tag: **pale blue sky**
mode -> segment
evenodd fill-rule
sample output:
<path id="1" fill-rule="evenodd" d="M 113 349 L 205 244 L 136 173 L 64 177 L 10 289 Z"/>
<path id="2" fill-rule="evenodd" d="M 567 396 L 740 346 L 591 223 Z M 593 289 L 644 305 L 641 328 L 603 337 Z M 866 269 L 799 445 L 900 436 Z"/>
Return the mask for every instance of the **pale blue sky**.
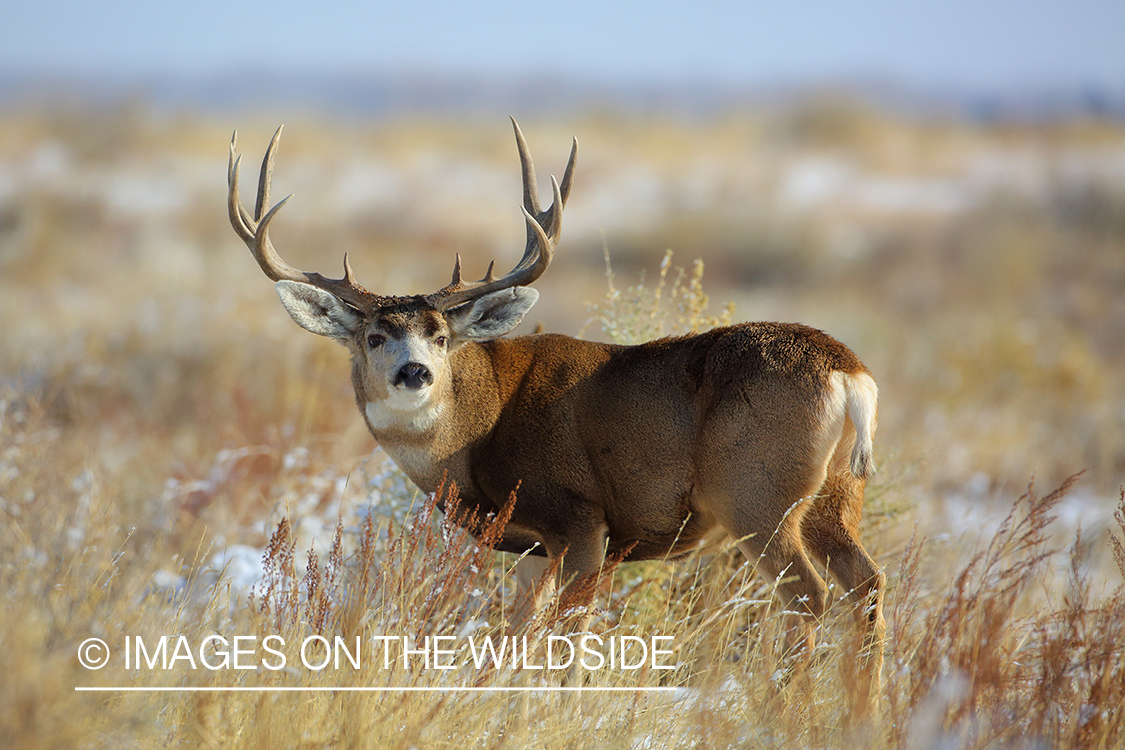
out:
<path id="1" fill-rule="evenodd" d="M 0 12 L 0 72 L 229 73 L 235 77 L 252 69 L 329 72 L 526 73 L 608 81 L 710 81 L 729 84 L 768 85 L 862 76 L 918 85 L 997 90 L 1030 86 L 1097 87 L 1118 92 L 1125 90 L 1125 0 L 947 0 L 914 3 L 910 0 L 689 2 L 584 0 L 530 3 L 487 0 L 465 3 L 435 0 L 262 2 L 258 0 L 102 0 L 8 0 Z"/>

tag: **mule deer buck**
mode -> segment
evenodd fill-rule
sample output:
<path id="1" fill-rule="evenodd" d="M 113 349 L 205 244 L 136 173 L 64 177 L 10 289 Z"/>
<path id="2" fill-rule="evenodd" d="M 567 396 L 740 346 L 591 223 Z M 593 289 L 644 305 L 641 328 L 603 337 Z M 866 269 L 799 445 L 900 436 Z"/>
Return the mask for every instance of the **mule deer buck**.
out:
<path id="1" fill-rule="evenodd" d="M 539 297 L 531 285 L 549 268 L 559 238 L 562 212 L 570 192 L 577 151 L 575 140 L 561 184 L 552 177 L 553 204 L 542 210 L 532 162 L 524 137 L 513 119 L 522 172 L 527 241 L 523 256 L 510 273 L 465 282 L 458 255 L 451 283 L 430 294 L 403 297 L 375 295 L 357 283 L 345 254 L 343 278 L 333 279 L 291 267 L 273 250 L 268 227 L 288 198 L 269 208 L 270 179 L 281 129 L 274 135 L 263 160 L 253 214 L 241 203 L 235 138 L 231 143 L 228 171 L 229 218 L 299 326 L 342 343 L 350 351 L 356 403 L 374 438 L 421 490 L 432 493 L 445 476 L 456 483 L 465 504 L 484 513 L 499 511 L 518 484 L 517 499 L 498 549 L 562 559 L 562 580 L 599 572 L 608 554 L 628 552 L 625 561 L 661 558 L 691 551 L 710 529 L 719 525 L 771 576 L 801 623 L 798 645 L 811 645 L 815 623 L 826 611 L 828 589 L 813 563 L 829 570 L 855 601 L 868 672 L 877 682 L 882 660 L 884 577 L 857 537 L 866 478 L 872 470 L 872 440 L 876 424 L 877 388 L 869 371 L 848 348 L 821 331 L 793 323 L 746 323 L 689 336 L 624 347 L 547 334 L 506 339 Z"/>

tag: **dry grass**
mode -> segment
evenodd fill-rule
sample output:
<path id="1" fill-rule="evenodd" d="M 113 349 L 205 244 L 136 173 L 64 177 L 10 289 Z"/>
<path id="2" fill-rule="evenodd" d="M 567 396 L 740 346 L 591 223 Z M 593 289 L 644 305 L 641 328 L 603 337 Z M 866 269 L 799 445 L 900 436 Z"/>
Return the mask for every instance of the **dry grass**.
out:
<path id="1" fill-rule="evenodd" d="M 709 123 L 613 122 L 522 123 L 543 171 L 558 170 L 571 132 L 582 137 L 583 155 L 563 245 L 537 308 L 550 329 L 629 340 L 711 326 L 700 264 L 680 272 L 668 257 L 639 284 L 621 284 L 671 247 L 679 258 L 705 258 L 708 294 L 737 302 L 737 319 L 799 319 L 830 330 L 863 356 L 881 383 L 880 475 L 868 490 L 867 544 L 890 577 L 887 668 L 878 711 L 862 721 L 848 715 L 852 615 L 838 602 L 824 625 L 814 670 L 788 680 L 771 589 L 730 546 L 672 563 L 621 566 L 593 582 L 596 634 L 674 637 L 673 670 L 552 671 L 473 665 L 469 637 L 528 636 L 534 661 L 583 601 L 560 601 L 534 624 L 513 624 L 512 559 L 471 541 L 381 457 L 355 415 L 341 351 L 293 328 L 225 222 L 222 178 L 229 124 L 110 113 L 8 113 L 0 119 L 0 551 L 5 614 L 0 615 L 0 732 L 11 747 L 331 747 L 1115 747 L 1123 744 L 1125 609 L 1125 417 L 1120 391 L 1125 379 L 1125 201 L 1114 179 L 1125 158 L 1125 133 L 1110 123 L 993 128 L 895 121 L 868 112 L 812 108 L 784 115 L 730 117 Z M 513 257 L 524 229 L 511 206 L 519 188 L 513 152 L 500 125 L 388 122 L 375 127 L 291 121 L 276 170 L 277 193 L 298 192 L 276 225 L 275 242 L 296 264 L 329 271 L 348 250 L 359 275 L 405 293 L 444 281 L 455 249 L 471 268 Z M 125 636 L 154 644 L 161 635 L 198 646 L 208 636 L 255 636 L 254 669 L 208 669 L 180 658 L 169 670 L 124 665 Z M 456 669 L 385 667 L 371 637 L 451 637 Z M 340 692 L 342 687 L 672 686 L 673 692 Z M 299 644 L 313 635 L 363 645 L 362 665 L 314 670 L 299 663 Z M 75 692 L 75 686 L 320 688 L 323 692 Z M 102 637 L 114 652 L 106 668 L 90 672 L 77 662 L 79 643 Z M 251 154 L 269 138 L 267 124 L 247 123 L 239 143 Z M 261 648 L 267 634 L 285 639 L 286 668 Z M 887 184 L 923 207 L 881 204 Z M 605 297 L 605 246 L 618 269 Z"/>

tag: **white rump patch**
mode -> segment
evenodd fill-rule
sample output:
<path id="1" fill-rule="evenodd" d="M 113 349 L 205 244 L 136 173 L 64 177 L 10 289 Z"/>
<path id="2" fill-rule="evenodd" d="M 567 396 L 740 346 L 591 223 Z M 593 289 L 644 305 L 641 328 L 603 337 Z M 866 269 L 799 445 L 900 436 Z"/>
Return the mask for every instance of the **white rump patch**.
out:
<path id="1" fill-rule="evenodd" d="M 826 464 L 834 455 L 838 455 L 838 445 L 843 437 L 846 412 L 847 398 L 846 373 L 837 371 L 830 374 L 821 405 L 820 418 L 821 422 L 815 438 L 816 453 Z"/>

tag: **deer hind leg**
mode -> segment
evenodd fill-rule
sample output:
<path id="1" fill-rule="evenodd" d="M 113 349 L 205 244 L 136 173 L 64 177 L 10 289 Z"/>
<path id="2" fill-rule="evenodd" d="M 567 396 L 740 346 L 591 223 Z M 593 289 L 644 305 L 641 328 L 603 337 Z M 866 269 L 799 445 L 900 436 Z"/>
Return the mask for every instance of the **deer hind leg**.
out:
<path id="1" fill-rule="evenodd" d="M 803 546 L 800 533 L 799 518 L 791 516 L 782 521 L 769 536 L 762 537 L 762 532 L 739 542 L 740 549 L 752 560 L 758 561 L 759 570 L 777 582 L 777 593 L 784 607 L 787 629 L 787 652 L 804 659 L 811 655 L 815 642 L 815 630 L 825 611 L 828 592 L 827 586 L 814 567 Z"/>
<path id="2" fill-rule="evenodd" d="M 883 613 L 885 577 L 862 545 L 858 532 L 863 501 L 864 482 L 841 469 L 833 472 L 826 480 L 813 505 L 803 519 L 801 530 L 806 547 L 845 589 L 852 603 L 860 634 L 858 648 L 845 661 L 845 679 L 853 684 L 853 710 L 863 714 L 879 692 L 886 625 Z"/>
<path id="3" fill-rule="evenodd" d="M 750 476 L 743 474 L 738 481 L 738 495 L 729 488 L 727 492 L 716 493 L 713 486 L 708 494 L 712 500 L 705 505 L 723 528 L 736 540 L 741 550 L 761 573 L 777 581 L 777 592 L 786 613 L 787 636 L 785 650 L 803 660 L 810 656 L 815 642 L 815 629 L 825 611 L 828 592 L 827 587 L 806 553 L 801 532 L 801 519 L 808 504 L 798 492 L 780 492 L 770 480 L 768 475 Z"/>

